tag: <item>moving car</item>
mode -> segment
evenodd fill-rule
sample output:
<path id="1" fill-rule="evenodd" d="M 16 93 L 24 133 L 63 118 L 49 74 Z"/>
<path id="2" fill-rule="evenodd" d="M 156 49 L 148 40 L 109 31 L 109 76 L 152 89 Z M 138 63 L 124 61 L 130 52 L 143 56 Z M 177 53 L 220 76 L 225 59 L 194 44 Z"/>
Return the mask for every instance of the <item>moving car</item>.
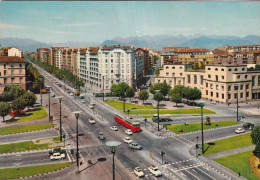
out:
<path id="1" fill-rule="evenodd" d="M 73 96 L 73 93 L 70 93 L 70 96 Z"/>
<path id="2" fill-rule="evenodd" d="M 242 128 L 237 128 L 235 131 L 235 133 L 240 134 L 240 133 L 244 133 L 246 131 Z"/>
<path id="3" fill-rule="evenodd" d="M 86 102 L 84 98 L 83 100 L 82 98 L 81 103 L 85 103 Z"/>
<path id="4" fill-rule="evenodd" d="M 249 128 L 251 125 L 251 123 L 247 122 L 245 123 L 243 123 L 243 127 L 245 128 Z"/>
<path id="5" fill-rule="evenodd" d="M 101 132 L 98 133 L 98 138 L 101 140 L 105 140 L 107 138 L 105 138 L 103 133 Z"/>
<path id="6" fill-rule="evenodd" d="M 54 154 L 50 156 L 50 160 L 57 160 L 64 159 L 66 157 L 65 154 L 58 153 L 54 153 Z"/>
<path id="7" fill-rule="evenodd" d="M 117 126 L 112 126 L 110 129 L 114 131 L 118 131 L 118 130 Z"/>
<path id="8" fill-rule="evenodd" d="M 124 140 L 123 141 L 128 144 L 133 142 L 132 141 L 130 138 L 131 137 L 126 137 L 122 139 Z"/>
<path id="9" fill-rule="evenodd" d="M 134 173 L 139 177 L 144 177 L 144 173 L 142 169 L 140 167 L 136 167 L 134 170 Z"/>
<path id="10" fill-rule="evenodd" d="M 151 165 L 153 166 L 148 167 L 148 171 L 149 170 L 151 174 L 155 175 L 156 177 L 161 176 L 162 176 L 161 170 L 160 172 L 159 170 L 155 165 Z"/>
<path id="11" fill-rule="evenodd" d="M 129 147 L 130 149 L 141 150 L 142 148 L 142 146 L 137 143 L 129 143 Z"/>
<path id="12" fill-rule="evenodd" d="M 132 135 L 133 133 L 130 129 L 126 129 L 125 132 L 127 135 Z"/>
<path id="13" fill-rule="evenodd" d="M 66 149 L 60 148 L 56 148 L 49 150 L 49 156 L 53 155 L 54 153 L 58 153 L 65 154 L 66 153 Z"/>
<path id="14" fill-rule="evenodd" d="M 93 118 L 89 118 L 89 123 L 91 124 L 95 124 L 95 120 Z"/>

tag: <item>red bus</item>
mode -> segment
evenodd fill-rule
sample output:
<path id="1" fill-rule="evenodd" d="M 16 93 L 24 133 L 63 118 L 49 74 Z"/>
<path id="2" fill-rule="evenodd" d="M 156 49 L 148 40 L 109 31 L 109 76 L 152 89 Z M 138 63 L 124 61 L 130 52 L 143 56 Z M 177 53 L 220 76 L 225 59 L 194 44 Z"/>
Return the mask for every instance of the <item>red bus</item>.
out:
<path id="1" fill-rule="evenodd" d="M 125 118 L 118 114 L 115 114 L 114 119 L 116 121 L 124 126 L 129 129 L 131 129 L 132 132 L 136 132 L 140 131 L 140 123 L 133 120 L 133 118 Z"/>

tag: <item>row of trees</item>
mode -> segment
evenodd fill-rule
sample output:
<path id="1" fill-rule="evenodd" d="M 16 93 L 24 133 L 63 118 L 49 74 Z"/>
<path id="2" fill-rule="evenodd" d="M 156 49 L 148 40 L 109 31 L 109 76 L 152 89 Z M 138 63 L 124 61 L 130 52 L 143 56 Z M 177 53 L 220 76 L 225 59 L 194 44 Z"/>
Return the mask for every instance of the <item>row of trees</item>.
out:
<path id="1" fill-rule="evenodd" d="M 118 97 L 125 98 L 127 97 L 130 98 L 130 101 L 133 96 L 134 98 L 135 93 L 134 89 L 127 84 L 127 83 L 122 82 L 118 84 L 112 84 L 111 88 L 110 89 L 113 94 L 114 95 Z"/>
<path id="2" fill-rule="evenodd" d="M 80 89 L 80 87 L 84 86 L 84 82 L 81 80 L 76 77 L 78 76 L 74 76 L 70 71 L 66 70 L 62 70 L 56 67 L 54 67 L 50 65 L 47 63 L 36 60 L 30 56 L 28 55 L 24 55 L 24 58 L 28 59 L 39 66 L 44 69 L 48 72 L 55 75 L 58 78 L 66 80 L 70 82 L 79 89 Z"/>
<path id="3" fill-rule="evenodd" d="M 32 91 L 36 93 L 40 93 L 40 88 L 41 90 L 44 86 L 44 78 L 34 66 L 29 63 L 26 63 L 26 76 L 27 80 L 28 80 L 32 82 L 32 87 L 30 87 Z"/>
<path id="4" fill-rule="evenodd" d="M 4 117 L 8 115 L 12 111 L 14 111 L 14 115 L 17 114 L 26 107 L 29 109 L 31 107 L 33 107 L 36 102 L 37 98 L 33 92 L 27 92 L 21 87 L 17 85 L 9 85 L 11 86 L 7 86 L 2 94 L 0 94 L 0 116 L 2 116 L 4 122 Z"/>

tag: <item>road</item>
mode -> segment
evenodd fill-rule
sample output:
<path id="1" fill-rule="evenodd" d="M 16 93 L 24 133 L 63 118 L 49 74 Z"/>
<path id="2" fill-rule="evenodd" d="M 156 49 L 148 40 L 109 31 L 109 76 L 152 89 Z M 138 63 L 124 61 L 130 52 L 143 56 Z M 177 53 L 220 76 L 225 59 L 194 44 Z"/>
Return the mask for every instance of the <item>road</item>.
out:
<path id="1" fill-rule="evenodd" d="M 151 176 L 147 169 L 152 164 L 156 164 L 163 173 L 163 176 L 156 179 L 217 179 L 224 179 L 227 177 L 209 168 L 205 164 L 198 160 L 193 156 L 190 155 L 189 150 L 195 145 L 187 139 L 180 136 L 176 136 L 167 138 L 160 138 L 156 137 L 144 129 L 143 131 L 134 134 L 131 138 L 143 146 L 143 150 L 137 151 L 129 149 L 126 144 L 122 143 L 116 152 L 116 156 L 125 167 L 133 170 L 136 166 L 143 168 L 147 178 Z M 111 110 L 111 107 L 103 104 L 97 99 L 91 96 L 86 97 L 86 103 L 82 104 L 79 99 L 72 97 L 67 95 L 62 88 L 50 83 L 52 81 L 58 81 L 47 75 L 45 77 L 46 85 L 51 85 L 56 95 L 63 95 L 62 104 L 71 112 L 79 110 L 83 112 L 80 116 L 79 121 L 79 133 L 86 134 L 82 137 L 82 143 L 84 143 L 88 146 L 79 148 L 81 155 L 84 161 L 91 159 L 98 152 L 102 152 L 104 155 L 109 154 L 109 149 L 104 144 L 104 142 L 100 142 L 96 137 L 98 132 L 102 131 L 104 133 L 108 140 L 117 140 L 122 142 L 122 138 L 126 136 L 124 132 L 125 128 L 117 124 L 113 119 L 114 114 L 117 110 Z M 75 134 L 75 126 L 63 126 L 63 129 L 70 135 Z M 165 151 L 164 161 L 169 163 L 166 165 L 161 165 L 161 156 L 158 154 L 162 151 Z M 87 105 L 90 104 L 90 101 L 95 102 L 95 115 Z M 91 117 L 94 117 L 97 123 L 94 125 L 90 125 L 87 120 Z M 115 125 L 119 126 L 119 131 L 115 132 L 108 127 Z M 73 138 L 68 142 L 71 146 L 75 146 L 75 142 Z M 149 157 L 150 151 L 152 154 L 153 159 Z M 103 121 L 99 118 L 104 117 Z M 90 146 L 92 149 L 88 150 Z M 43 74 L 42 70 L 39 71 Z"/>

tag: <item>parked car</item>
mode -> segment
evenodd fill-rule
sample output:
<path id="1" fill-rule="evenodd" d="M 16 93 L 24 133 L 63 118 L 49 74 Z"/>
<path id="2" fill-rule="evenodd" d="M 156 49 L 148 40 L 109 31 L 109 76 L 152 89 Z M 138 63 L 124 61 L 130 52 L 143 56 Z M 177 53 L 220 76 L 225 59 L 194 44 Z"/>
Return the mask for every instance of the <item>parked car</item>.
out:
<path id="1" fill-rule="evenodd" d="M 240 133 L 244 133 L 246 131 L 242 128 L 237 128 L 235 131 L 235 133 L 240 134 Z"/>
<path id="2" fill-rule="evenodd" d="M 161 170 L 160 172 L 159 170 L 155 165 L 151 165 L 153 166 L 148 167 L 148 171 L 149 170 L 151 174 L 155 175 L 156 177 L 161 176 L 162 176 Z"/>
<path id="3" fill-rule="evenodd" d="M 98 133 L 98 138 L 101 140 L 105 140 L 107 138 L 105 138 L 103 133 L 101 132 Z"/>
<path id="4" fill-rule="evenodd" d="M 249 128 L 251 125 L 251 123 L 247 122 L 245 123 L 243 123 L 243 127 L 245 128 Z"/>
<path id="5" fill-rule="evenodd" d="M 89 118 L 89 123 L 91 124 L 95 124 L 95 120 L 93 118 Z"/>
<path id="6" fill-rule="evenodd" d="M 133 142 L 132 141 L 130 138 L 131 137 L 126 137 L 122 139 L 124 140 L 123 141 L 128 144 Z"/>
<path id="7" fill-rule="evenodd" d="M 142 146 L 137 143 L 129 143 L 129 147 L 130 149 L 141 150 L 142 148 Z"/>
<path id="8" fill-rule="evenodd" d="M 127 135 L 132 135 L 133 133 L 130 129 L 126 129 L 125 132 Z"/>
<path id="9" fill-rule="evenodd" d="M 85 103 L 86 101 L 87 100 L 83 99 L 82 98 L 81 103 Z"/>
<path id="10" fill-rule="evenodd" d="M 144 177 L 144 173 L 142 169 L 140 167 L 136 167 L 134 170 L 134 173 L 139 177 Z"/>
<path id="11" fill-rule="evenodd" d="M 54 153 L 54 154 L 50 156 L 50 160 L 56 160 L 65 159 L 66 155 L 65 157 L 65 154 L 58 153 Z"/>
<path id="12" fill-rule="evenodd" d="M 118 131 L 118 130 L 117 126 L 112 126 L 110 129 L 114 131 Z"/>
<path id="13" fill-rule="evenodd" d="M 56 148 L 49 150 L 49 156 L 53 155 L 54 153 L 58 153 L 65 154 L 66 153 L 66 149 L 60 148 Z"/>

